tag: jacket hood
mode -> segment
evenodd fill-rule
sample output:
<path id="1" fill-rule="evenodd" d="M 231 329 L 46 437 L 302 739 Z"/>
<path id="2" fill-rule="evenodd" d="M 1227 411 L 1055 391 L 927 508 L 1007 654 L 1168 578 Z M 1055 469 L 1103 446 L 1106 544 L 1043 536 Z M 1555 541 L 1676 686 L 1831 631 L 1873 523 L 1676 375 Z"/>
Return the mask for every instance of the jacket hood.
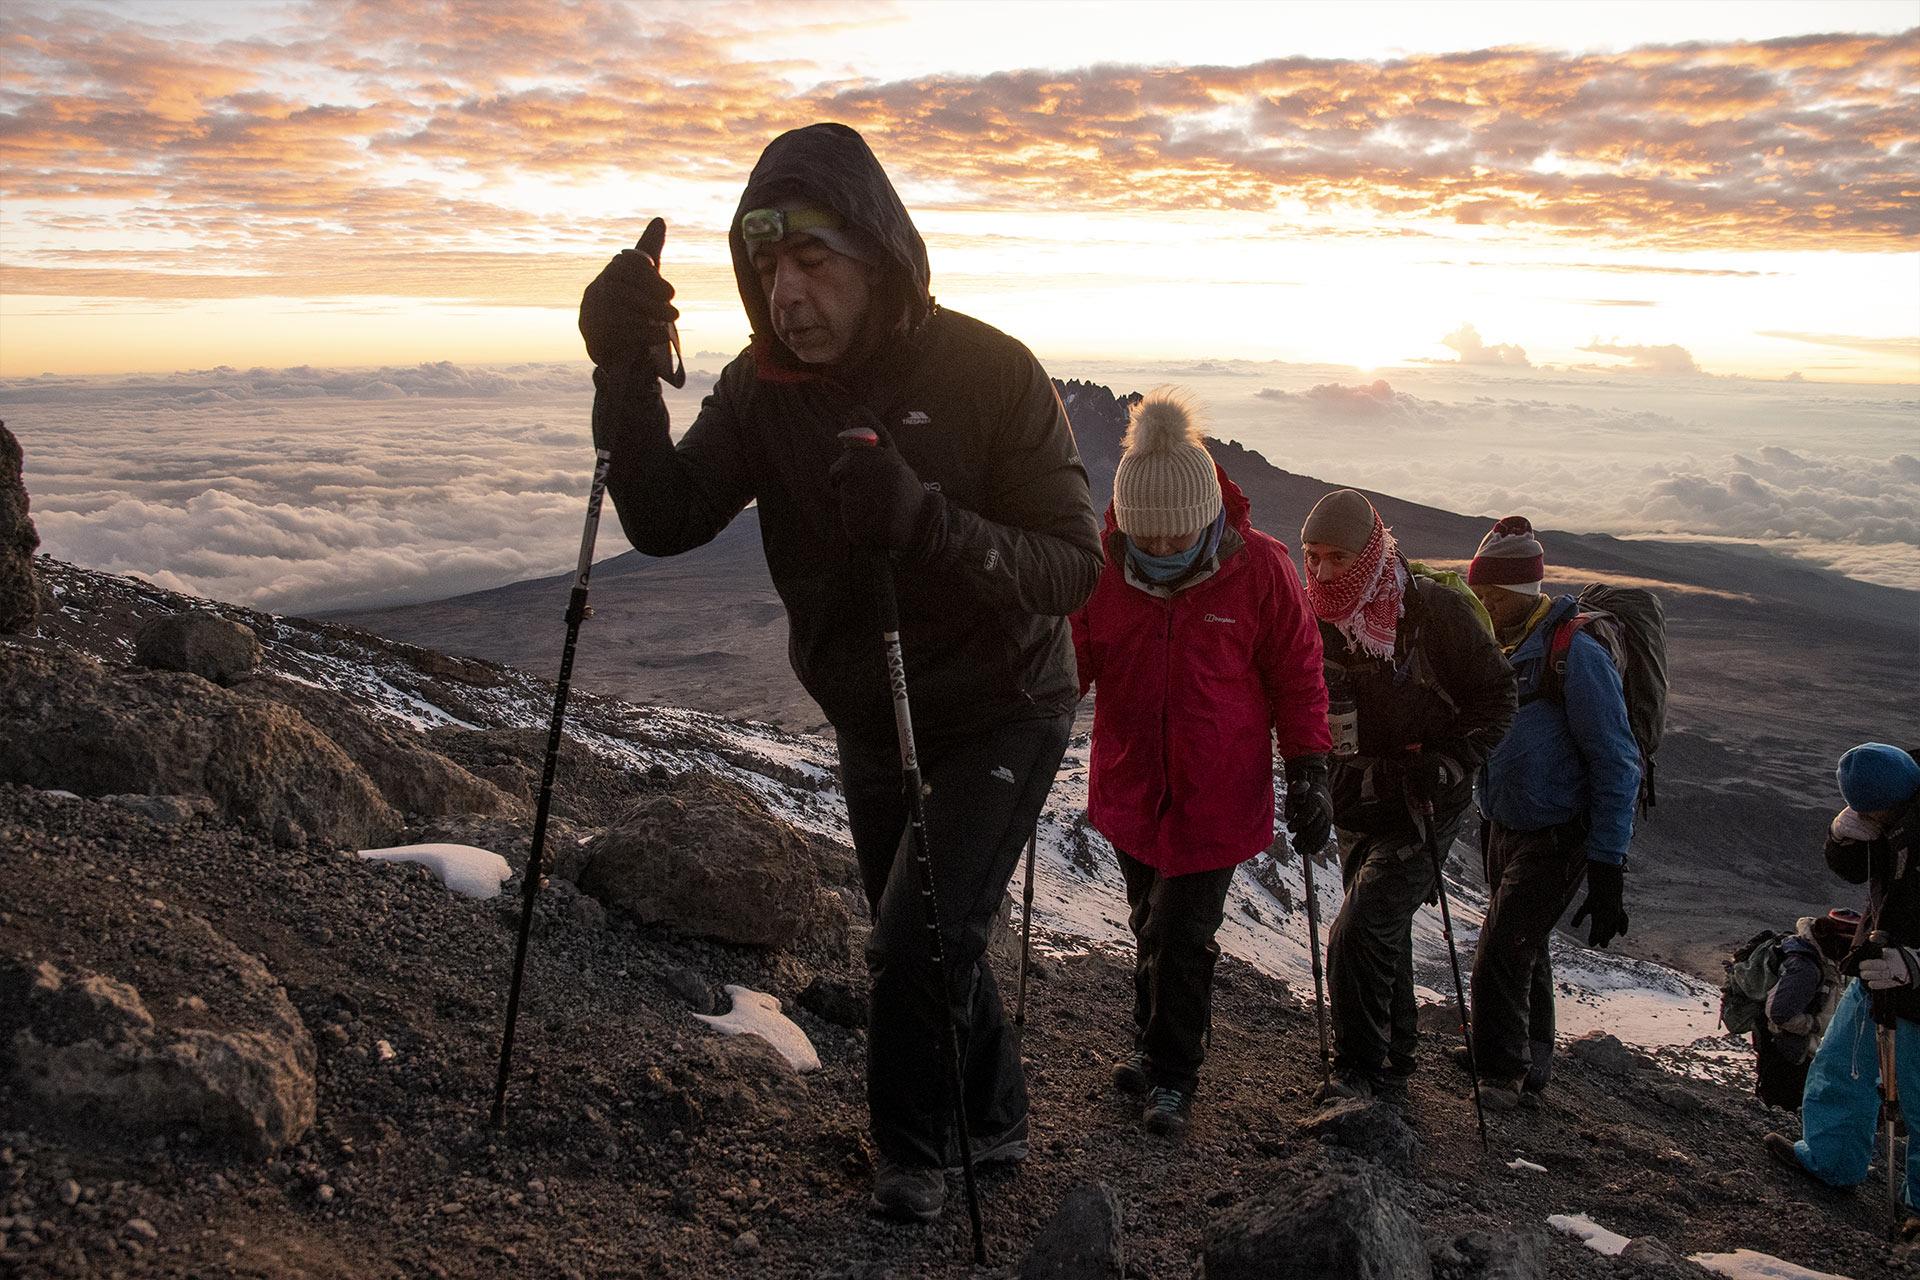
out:
<path id="1" fill-rule="evenodd" d="M 858 132 L 839 123 L 819 123 L 779 135 L 766 147 L 752 171 L 728 230 L 728 239 L 739 293 L 752 327 L 755 345 L 775 363 L 792 369 L 801 363 L 773 333 L 769 307 L 739 228 L 743 214 L 796 197 L 830 209 L 878 243 L 887 257 L 877 301 L 885 303 L 904 298 L 906 328 L 915 328 L 931 313 L 930 271 L 925 244 L 876 157 Z"/>
<path id="2" fill-rule="evenodd" d="M 1244 537 L 1251 530 L 1250 517 L 1250 502 L 1216 461 L 1215 471 L 1221 492 L 1223 509 L 1226 515 L 1228 527 L 1235 529 Z M 1119 532 L 1114 505 L 1111 498 L 1105 510 L 1102 544 L 1109 543 L 1112 536 Z"/>

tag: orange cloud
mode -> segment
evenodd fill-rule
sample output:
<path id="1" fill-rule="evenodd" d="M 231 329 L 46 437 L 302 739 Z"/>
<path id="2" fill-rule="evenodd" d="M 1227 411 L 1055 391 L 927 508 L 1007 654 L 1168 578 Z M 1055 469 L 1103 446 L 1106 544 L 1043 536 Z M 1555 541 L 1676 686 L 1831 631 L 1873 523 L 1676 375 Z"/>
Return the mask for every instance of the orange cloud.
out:
<path id="1" fill-rule="evenodd" d="M 734 185 L 772 134 L 820 118 L 842 119 L 864 130 L 897 178 L 933 185 L 956 208 L 1230 209 L 1280 213 L 1293 234 L 1353 234 L 1356 213 L 1369 234 L 1404 234 L 1437 219 L 1543 239 L 1586 237 L 1651 248 L 1905 250 L 1920 233 L 1920 27 L 1897 36 L 1818 35 L 1766 42 L 1667 46 L 1596 55 L 1511 47 L 1380 61 L 1287 58 L 1240 66 L 1091 68 L 820 83 L 805 67 L 736 56 L 766 11 L 722 5 L 700 29 L 638 20 L 634 8 L 604 0 L 562 6 L 415 0 L 325 1 L 284 27 L 239 40 L 151 26 L 83 8 L 0 17 L 0 188 L 11 230 L 7 288 L 90 294 L 108 288 L 229 296 L 237 276 L 350 294 L 376 271 L 394 293 L 467 297 L 486 288 L 464 255 L 520 249 L 499 267 L 499 298 L 554 297 L 601 235 L 602 209 L 536 219 L 504 191 L 632 171 Z M 145 276 L 86 265 L 71 253 L 106 236 L 147 247 Z"/>

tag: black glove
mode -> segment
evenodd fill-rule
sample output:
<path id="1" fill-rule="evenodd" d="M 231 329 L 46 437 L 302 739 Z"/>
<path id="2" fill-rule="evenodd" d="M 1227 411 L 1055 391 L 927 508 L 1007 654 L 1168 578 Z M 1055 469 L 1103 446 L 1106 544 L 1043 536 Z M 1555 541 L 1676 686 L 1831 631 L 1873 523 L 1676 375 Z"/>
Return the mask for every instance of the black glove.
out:
<path id="1" fill-rule="evenodd" d="M 599 367 L 622 367 L 647 354 L 650 347 L 663 341 L 665 327 L 678 319 L 678 310 L 670 304 L 675 290 L 661 275 L 658 266 L 666 231 L 664 220 L 653 218 L 635 249 L 622 250 L 583 292 L 578 322 L 590 359 Z"/>
<path id="2" fill-rule="evenodd" d="M 1328 785 L 1328 771 L 1325 755 L 1314 754 L 1287 759 L 1285 763 L 1287 788 L 1285 819 L 1294 851 L 1306 856 L 1312 856 L 1320 852 L 1327 842 L 1333 825 L 1334 809 Z"/>
<path id="3" fill-rule="evenodd" d="M 1605 949 L 1614 938 L 1628 933 L 1629 919 L 1623 904 L 1623 868 L 1618 865 L 1590 859 L 1587 865 L 1587 894 L 1571 921 L 1576 926 L 1590 916 L 1588 946 Z"/>
<path id="4" fill-rule="evenodd" d="M 848 427 L 870 429 L 879 439 L 878 445 L 847 447 L 829 468 L 828 477 L 839 498 L 842 522 L 850 543 L 858 549 L 915 552 L 926 535 L 923 522 L 932 499 L 911 467 L 906 463 L 873 413 L 861 408 L 849 416 Z"/>
<path id="5" fill-rule="evenodd" d="M 1429 808 L 1456 787 L 1465 778 L 1465 771 L 1459 763 L 1442 752 L 1427 750 L 1409 752 L 1403 759 L 1404 778 L 1410 799 Z"/>

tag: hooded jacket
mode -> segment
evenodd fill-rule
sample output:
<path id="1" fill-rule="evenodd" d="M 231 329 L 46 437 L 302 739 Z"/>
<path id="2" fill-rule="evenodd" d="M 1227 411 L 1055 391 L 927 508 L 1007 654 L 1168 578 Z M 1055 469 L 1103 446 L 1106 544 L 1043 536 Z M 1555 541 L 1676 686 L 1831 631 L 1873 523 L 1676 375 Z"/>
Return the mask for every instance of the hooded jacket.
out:
<path id="1" fill-rule="evenodd" d="M 1471 800 L 1471 777 L 1507 732 L 1515 713 L 1515 674 L 1467 594 L 1407 569 L 1407 585 L 1391 661 L 1352 649 L 1331 623 L 1319 622 L 1329 681 L 1342 674 L 1358 713 L 1358 755 L 1332 758 L 1330 777 L 1337 826 L 1363 834 L 1382 835 L 1413 831 L 1401 763 L 1410 746 L 1441 754 L 1461 767 L 1457 784 L 1434 800 L 1441 814 L 1457 815 Z"/>
<path id="2" fill-rule="evenodd" d="M 748 504 L 757 501 L 768 571 L 788 613 L 792 669 L 839 733 L 891 743 L 893 724 L 868 560 L 849 549 L 827 473 L 842 447 L 837 435 L 857 406 L 872 409 L 928 492 L 919 555 L 894 559 L 905 662 L 916 727 L 930 739 L 1068 711 L 1076 697 L 1066 616 L 1088 596 L 1100 571 L 1098 528 L 1071 428 L 1046 373 L 1025 346 L 980 322 L 935 306 L 924 243 L 873 154 L 856 132 L 842 125 L 821 124 L 783 134 L 767 147 L 747 183 L 729 237 L 738 289 L 755 333 L 750 346 L 726 366 L 683 439 L 672 444 L 655 379 L 605 367 L 595 372 L 594 441 L 614 452 L 607 486 L 630 542 L 645 554 L 667 557 L 704 545 Z M 825 373 L 802 364 L 773 334 L 769 306 L 739 230 L 739 214 L 795 196 L 832 209 L 883 248 L 886 262 L 874 292 L 876 325 L 855 341 L 866 355 L 856 368 Z"/>
<path id="3" fill-rule="evenodd" d="M 1547 646 L 1556 627 L 1579 608 L 1571 596 L 1558 597 L 1510 656 L 1517 682 L 1518 708 L 1508 733 L 1488 758 L 1477 799 L 1483 815 L 1509 829 L 1528 832 L 1577 822 L 1586 828 L 1586 856 L 1591 860 L 1623 865 L 1628 851 L 1640 775 L 1639 750 L 1629 724 L 1621 677 L 1602 643 L 1583 631 L 1576 634 L 1569 649 L 1561 699 L 1539 696 L 1548 661 Z"/>
<path id="4" fill-rule="evenodd" d="M 1093 595 L 1072 620 L 1081 691 L 1097 685 L 1089 783 L 1089 820 L 1116 848 L 1170 876 L 1232 867 L 1270 846 L 1274 836 L 1274 757 L 1324 753 L 1330 748 L 1319 633 L 1285 546 L 1250 526 L 1248 501 L 1223 472 L 1218 472 L 1228 530 L 1212 572 L 1171 593 L 1145 590 L 1128 579 L 1125 539 L 1108 507 L 1105 563 Z"/>
<path id="5" fill-rule="evenodd" d="M 1920 950 L 1920 795 L 1897 807 L 1882 827 L 1883 835 L 1872 841 L 1858 841 L 1829 836 L 1825 848 L 1825 857 L 1833 872 L 1850 883 L 1869 885 L 1869 901 L 1853 941 L 1856 947 L 1868 941 L 1874 931 L 1885 931 L 1893 944 Z M 1920 987 L 1908 987 L 1872 992 L 1876 1017 L 1899 1017 L 1920 1023 Z"/>

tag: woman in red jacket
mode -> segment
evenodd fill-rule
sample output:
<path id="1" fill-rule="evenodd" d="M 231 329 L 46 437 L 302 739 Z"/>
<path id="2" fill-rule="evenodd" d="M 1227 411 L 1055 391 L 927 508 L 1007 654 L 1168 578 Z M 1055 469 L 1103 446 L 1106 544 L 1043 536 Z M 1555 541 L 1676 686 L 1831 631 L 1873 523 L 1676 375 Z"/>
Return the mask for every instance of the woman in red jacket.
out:
<path id="1" fill-rule="evenodd" d="M 1184 1132 L 1209 1029 L 1211 978 L 1220 951 L 1214 941 L 1235 867 L 1270 846 L 1274 836 L 1273 765 L 1276 743 L 1288 778 L 1287 820 L 1296 850 L 1315 854 L 1327 839 L 1332 817 L 1324 760 L 1329 743 L 1320 636 L 1285 546 L 1250 526 L 1248 501 L 1210 458 L 1190 402 L 1164 388 L 1146 397 L 1133 412 L 1106 520 L 1104 568 L 1093 596 L 1071 619 L 1082 693 L 1097 685 L 1089 790 L 1089 820 L 1113 845 L 1124 875 L 1136 948 L 1135 1046 L 1113 1073 L 1118 1088 L 1147 1098 L 1142 1122 L 1154 1133 Z"/>

